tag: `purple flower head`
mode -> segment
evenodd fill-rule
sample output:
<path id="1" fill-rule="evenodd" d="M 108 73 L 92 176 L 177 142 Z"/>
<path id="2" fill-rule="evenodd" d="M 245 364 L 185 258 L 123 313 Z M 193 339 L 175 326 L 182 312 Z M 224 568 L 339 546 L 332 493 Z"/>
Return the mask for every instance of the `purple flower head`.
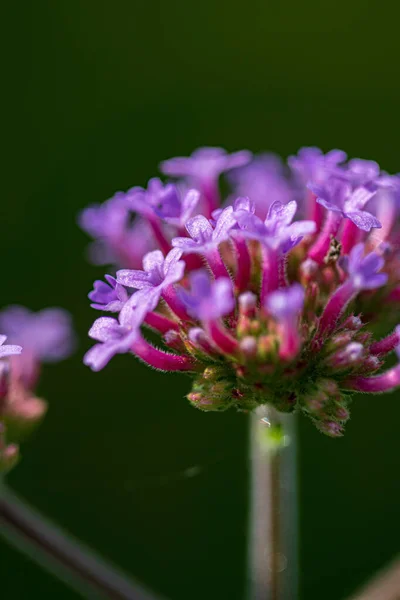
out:
<path id="1" fill-rule="evenodd" d="M 246 237 L 257 240 L 274 250 L 280 251 L 286 253 L 299 243 L 304 236 L 313 233 L 317 227 L 313 221 L 299 221 L 292 223 L 297 207 L 296 201 L 292 201 L 287 204 L 283 204 L 279 202 L 273 203 L 269 209 L 268 214 L 264 222 L 253 213 L 251 209 L 246 210 L 241 207 L 235 210 L 234 215 L 239 225 Z"/>
<path id="2" fill-rule="evenodd" d="M 235 196 L 248 196 L 255 203 L 257 215 L 261 218 L 265 218 L 269 208 L 274 202 L 279 201 L 284 204 L 288 203 L 293 197 L 294 193 L 291 185 L 285 176 L 283 166 L 281 160 L 276 156 L 272 154 L 265 154 L 257 157 L 247 165 L 233 171 L 229 175 L 229 181 L 233 185 Z"/>
<path id="3" fill-rule="evenodd" d="M 355 290 L 360 291 L 374 289 L 382 286 L 386 284 L 389 276 L 385 273 L 378 273 L 384 266 L 384 259 L 376 253 L 372 252 L 364 256 L 364 252 L 365 248 L 363 243 L 359 243 L 353 248 L 348 256 L 345 256 L 340 259 L 340 265 L 344 271 L 348 274 L 351 283 Z"/>
<path id="4" fill-rule="evenodd" d="M 146 254 L 143 260 L 143 271 L 135 270 L 121 270 L 117 272 L 117 283 L 123 285 L 141 290 L 151 298 L 152 309 L 156 306 L 163 292 L 166 288 L 182 279 L 184 273 L 185 265 L 184 261 L 180 260 L 182 253 L 179 249 L 173 248 L 165 258 L 160 250 L 156 250 Z"/>
<path id="5" fill-rule="evenodd" d="M 191 274 L 190 278 L 191 288 L 191 293 L 183 289 L 179 289 L 179 296 L 184 303 L 189 314 L 201 321 L 205 321 L 217 319 L 229 313 L 233 310 L 235 302 L 233 294 L 232 283 L 228 278 L 222 277 L 212 282 L 208 274 L 205 270 L 198 270 Z"/>
<path id="6" fill-rule="evenodd" d="M 347 157 L 346 153 L 340 150 L 333 150 L 324 155 L 320 149 L 315 147 L 305 147 L 300 149 L 297 155 L 288 157 L 288 163 L 293 172 L 298 176 L 301 182 L 305 185 L 310 181 L 314 183 L 321 183 L 340 170 L 339 164 L 345 161 Z"/>
<path id="7" fill-rule="evenodd" d="M 252 156 L 249 151 L 241 151 L 229 154 L 223 148 L 213 147 L 198 148 L 190 157 L 179 157 L 170 159 L 161 163 L 160 170 L 166 175 L 174 177 L 186 177 L 201 184 L 213 181 L 219 177 L 222 173 L 246 164 L 250 161 Z"/>
<path id="8" fill-rule="evenodd" d="M 33 356 L 36 361 L 43 362 L 55 362 L 65 358 L 73 351 L 74 340 L 70 315 L 63 309 L 51 308 L 35 313 L 21 306 L 11 306 L 0 312 L 0 330 L 4 331 L 11 342 L 21 344 L 24 349 L 24 354 Z"/>
<path id="9" fill-rule="evenodd" d="M 302 285 L 296 283 L 286 288 L 277 290 L 269 294 L 266 299 L 265 306 L 272 315 L 274 317 L 280 321 L 295 319 L 301 311 L 303 307 L 305 295 L 305 291 Z"/>
<path id="10" fill-rule="evenodd" d="M 336 212 L 349 219 L 360 229 L 364 231 L 369 231 L 373 228 L 380 228 L 381 224 L 377 218 L 370 213 L 363 210 L 368 201 L 374 196 L 375 192 L 363 187 L 359 187 L 353 190 L 349 183 L 338 178 L 333 178 L 321 185 L 309 184 L 308 187 L 317 197 L 317 202 L 323 206 L 329 211 Z"/>
<path id="11" fill-rule="evenodd" d="M 148 224 L 140 219 L 135 219 L 132 224 L 132 209 L 125 193 L 119 192 L 112 198 L 100 205 L 92 205 L 85 209 L 78 217 L 80 227 L 96 240 L 91 246 L 89 253 L 91 261 L 95 264 L 109 264 L 123 262 L 133 266 L 140 263 L 141 256 L 153 246 L 152 238 Z"/>
<path id="12" fill-rule="evenodd" d="M 236 220 L 233 214 L 233 207 L 228 205 L 219 215 L 216 220 L 214 229 L 209 220 L 202 215 L 198 215 L 187 222 L 186 228 L 191 238 L 183 237 L 177 237 L 172 240 L 172 246 L 179 249 L 185 253 L 192 253 L 207 254 L 208 252 L 217 248 L 219 244 L 228 239 L 230 230 L 236 225 Z"/>
<path id="13" fill-rule="evenodd" d="M 91 307 L 98 310 L 113 312 L 120 312 L 123 306 L 128 299 L 128 295 L 124 287 L 118 283 L 116 279 L 109 275 L 105 275 L 106 282 L 100 280 L 94 281 L 94 289 L 89 293 L 88 297 L 92 302 Z"/>
<path id="14" fill-rule="evenodd" d="M 133 308 L 129 312 L 125 310 L 121 312 L 119 320 L 109 317 L 101 317 L 95 321 L 89 332 L 89 336 L 100 343 L 92 347 L 86 354 L 84 358 L 84 363 L 94 371 L 98 371 L 105 367 L 112 357 L 120 353 L 126 353 L 130 351 L 133 343 L 141 337 L 140 328 L 148 311 L 148 306 L 144 301 Z"/>
<path id="15" fill-rule="evenodd" d="M 22 347 L 17 345 L 3 345 L 7 338 L 8 337 L 4 335 L 0 335 L 0 359 L 8 356 L 15 355 L 19 355 L 22 351 Z"/>

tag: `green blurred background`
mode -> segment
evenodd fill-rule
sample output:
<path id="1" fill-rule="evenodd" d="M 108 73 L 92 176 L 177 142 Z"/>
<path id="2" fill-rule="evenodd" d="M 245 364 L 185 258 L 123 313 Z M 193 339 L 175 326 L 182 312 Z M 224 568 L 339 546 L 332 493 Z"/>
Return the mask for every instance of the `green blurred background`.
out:
<path id="1" fill-rule="evenodd" d="M 71 361 L 45 369 L 40 391 L 52 404 L 41 430 L 24 449 L 24 460 L 9 479 L 13 487 L 46 514 L 132 574 L 173 600 L 243 600 L 247 496 L 246 418 L 240 414 L 208 415 L 191 409 L 183 397 L 189 385 L 185 377 L 158 375 L 125 356 L 116 358 L 105 371 L 95 375 L 81 364 L 81 356 L 89 344 L 86 333 L 95 316 L 85 299 L 94 279 L 107 272 L 85 262 L 86 236 L 76 227 L 76 215 L 86 204 L 105 200 L 116 190 L 144 184 L 155 173 L 160 159 L 187 154 L 200 145 L 221 145 L 229 149 L 273 150 L 285 157 L 303 145 L 344 148 L 351 156 L 373 158 L 392 173 L 400 170 L 398 57 L 400 48 L 397 3 L 355 0 L 326 5 L 319 2 L 217 1 L 192 2 L 72 0 L 40 1 L 9 4 L 2 16 L 7 58 L 3 70 L 3 125 L 6 160 L 2 183 L 1 216 L 2 254 L 2 304 L 21 303 L 35 309 L 58 304 L 72 311 L 80 339 L 79 351 Z M 400 506 L 399 395 L 356 398 L 346 436 L 340 440 L 324 439 L 304 418 L 300 425 L 301 598 L 305 600 L 341 600 L 400 550 Z M 0 547 L 1 598 L 73 599 L 79 596 L 4 545 Z"/>

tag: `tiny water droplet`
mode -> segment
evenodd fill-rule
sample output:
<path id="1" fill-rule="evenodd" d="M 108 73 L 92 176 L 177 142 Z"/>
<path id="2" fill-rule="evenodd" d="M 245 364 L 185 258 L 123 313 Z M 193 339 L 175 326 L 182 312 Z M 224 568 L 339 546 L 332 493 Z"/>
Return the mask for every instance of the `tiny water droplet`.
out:
<path id="1" fill-rule="evenodd" d="M 260 422 L 267 427 L 271 427 L 271 423 L 269 419 L 267 418 L 269 417 L 264 417 L 260 419 Z"/>

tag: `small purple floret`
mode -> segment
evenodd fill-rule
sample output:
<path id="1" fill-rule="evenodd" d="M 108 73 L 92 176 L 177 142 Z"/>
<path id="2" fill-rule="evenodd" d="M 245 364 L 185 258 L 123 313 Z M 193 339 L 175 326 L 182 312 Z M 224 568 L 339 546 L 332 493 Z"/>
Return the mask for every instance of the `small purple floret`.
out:
<path id="1" fill-rule="evenodd" d="M 284 253 L 288 252 L 301 241 L 304 236 L 313 233 L 316 228 L 314 221 L 299 221 L 292 223 L 294 217 L 297 209 L 297 205 L 296 201 L 292 201 L 287 204 L 283 204 L 280 202 L 275 202 L 270 206 L 267 217 L 264 222 L 255 215 L 251 206 L 247 209 L 242 206 L 235 206 L 234 215 L 244 235 L 249 238 L 257 240 L 274 250 L 278 250 Z"/>
<path id="2" fill-rule="evenodd" d="M 224 149 L 215 147 L 204 147 L 198 149 L 189 157 L 178 157 L 167 160 L 161 163 L 160 170 L 166 175 L 174 177 L 187 177 L 198 182 L 206 182 L 211 181 L 219 177 L 222 173 L 246 164 L 252 159 L 252 154 L 246 150 L 228 154 Z"/>
<path id="3" fill-rule="evenodd" d="M 253 161 L 243 167 L 236 169 L 229 174 L 229 181 L 234 186 L 235 196 L 243 196 L 251 198 L 255 205 L 257 214 L 261 218 L 265 218 L 269 208 L 274 202 L 279 201 L 284 204 L 288 203 L 293 197 L 294 193 L 292 186 L 285 176 L 282 162 L 278 157 L 272 154 L 265 154 L 254 158 Z"/>
<path id="4" fill-rule="evenodd" d="M 265 306 L 275 319 L 282 320 L 291 319 L 299 314 L 303 307 L 305 295 L 305 291 L 302 285 L 298 284 L 292 284 L 292 286 L 274 291 L 267 296 Z"/>
<path id="5" fill-rule="evenodd" d="M 205 254 L 217 248 L 219 244 L 228 239 L 230 230 L 236 225 L 236 220 L 233 214 L 233 207 L 229 206 L 220 213 L 216 221 L 214 228 L 208 219 L 202 215 L 198 215 L 187 222 L 186 228 L 190 238 L 184 237 L 177 237 L 172 240 L 172 246 L 179 249 L 185 253 L 192 253 Z"/>
<path id="6" fill-rule="evenodd" d="M 364 231 L 369 231 L 373 228 L 380 228 L 382 223 L 373 215 L 363 209 L 369 200 L 374 196 L 375 192 L 365 187 L 359 187 L 353 190 L 349 183 L 338 178 L 332 178 L 321 185 L 315 184 L 309 184 L 308 187 L 317 196 L 317 202 L 330 211 L 338 213 L 343 217 L 350 219 L 358 228 Z"/>
<path id="7" fill-rule="evenodd" d="M 339 164 L 344 162 L 347 157 L 346 153 L 340 150 L 333 150 L 324 155 L 320 149 L 315 147 L 305 147 L 300 149 L 297 155 L 288 157 L 288 163 L 293 172 L 297 175 L 301 182 L 305 185 L 310 181 L 317 183 L 321 183 L 339 171 Z"/>
<path id="8" fill-rule="evenodd" d="M 233 294 L 232 283 L 230 279 L 222 277 L 212 282 L 208 274 L 205 270 L 198 270 L 190 275 L 191 291 L 189 292 L 182 288 L 179 291 L 179 295 L 186 307 L 189 314 L 201 321 L 206 321 L 218 319 L 232 311 L 235 303 Z"/>
<path id="9" fill-rule="evenodd" d="M 389 276 L 385 273 L 379 273 L 385 263 L 384 258 L 376 253 L 372 252 L 364 256 L 364 243 L 359 243 L 351 251 L 349 256 L 345 256 L 340 259 L 340 265 L 344 271 L 348 273 L 349 279 L 354 289 L 359 291 L 364 290 L 375 289 L 386 284 Z"/>
<path id="10" fill-rule="evenodd" d="M 22 345 L 27 355 L 33 356 L 38 362 L 54 362 L 64 359 L 72 352 L 74 345 L 74 337 L 72 331 L 71 316 L 63 309 L 51 308 L 35 313 L 21 306 L 12 306 L 0 312 L 0 330 L 4 331 L 10 342 Z"/>
<path id="11" fill-rule="evenodd" d="M 88 297 L 92 302 L 91 307 L 95 309 L 110 312 L 120 312 L 123 306 L 128 299 L 128 295 L 124 287 L 118 283 L 116 279 L 110 275 L 105 275 L 106 282 L 100 280 L 94 281 L 94 289 L 89 293 Z"/>

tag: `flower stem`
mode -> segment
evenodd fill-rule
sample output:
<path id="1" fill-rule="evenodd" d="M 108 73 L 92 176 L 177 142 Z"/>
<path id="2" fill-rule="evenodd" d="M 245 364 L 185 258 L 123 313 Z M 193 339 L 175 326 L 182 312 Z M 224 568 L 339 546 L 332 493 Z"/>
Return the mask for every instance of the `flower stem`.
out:
<path id="1" fill-rule="evenodd" d="M 297 505 L 295 424 L 293 415 L 282 415 L 269 405 L 262 405 L 251 416 L 250 440 L 251 470 L 251 508 L 249 538 L 249 600 L 292 600 L 298 597 L 297 568 Z"/>
<path id="2" fill-rule="evenodd" d="M 57 576 L 74 589 L 85 598 L 106 598 L 114 600 L 156 600 L 156 596 L 138 584 L 132 581 L 116 568 L 106 562 L 92 551 L 50 522 L 23 501 L 4 484 L 0 483 L 0 526 L 1 535 L 10 543 L 43 567 Z"/>

